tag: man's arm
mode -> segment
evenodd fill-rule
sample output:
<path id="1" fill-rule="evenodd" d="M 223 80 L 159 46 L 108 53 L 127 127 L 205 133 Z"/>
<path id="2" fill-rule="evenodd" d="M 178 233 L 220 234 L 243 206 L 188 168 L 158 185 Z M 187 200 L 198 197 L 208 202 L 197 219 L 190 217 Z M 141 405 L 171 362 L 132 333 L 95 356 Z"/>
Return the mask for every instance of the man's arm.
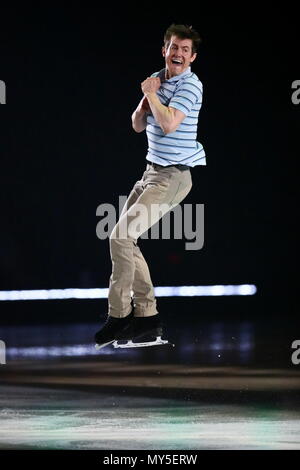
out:
<path id="1" fill-rule="evenodd" d="M 145 95 L 140 102 L 138 106 L 132 115 L 132 126 L 134 130 L 138 133 L 142 132 L 146 128 L 147 122 L 147 115 L 150 111 L 150 109 L 147 98 Z"/>
<path id="2" fill-rule="evenodd" d="M 174 132 L 186 116 L 183 112 L 177 109 L 163 105 L 160 101 L 156 93 L 160 86 L 160 79 L 157 77 L 150 77 L 145 80 L 142 84 L 142 90 L 144 94 L 147 98 L 149 106 L 156 121 L 160 126 L 164 133 L 167 134 Z"/>

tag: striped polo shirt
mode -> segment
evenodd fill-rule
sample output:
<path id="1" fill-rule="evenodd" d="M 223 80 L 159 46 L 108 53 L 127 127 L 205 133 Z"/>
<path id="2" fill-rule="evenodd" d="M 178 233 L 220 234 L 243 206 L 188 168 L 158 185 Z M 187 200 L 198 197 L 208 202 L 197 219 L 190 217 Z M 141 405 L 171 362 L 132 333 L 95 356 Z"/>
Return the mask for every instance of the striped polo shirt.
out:
<path id="1" fill-rule="evenodd" d="M 205 153 L 203 147 L 197 140 L 197 130 L 198 116 L 202 102 L 202 84 L 195 73 L 191 72 L 191 68 L 189 66 L 183 73 L 166 80 L 165 77 L 165 68 L 151 75 L 161 78 L 161 85 L 157 93 L 162 104 L 182 111 L 186 116 L 175 131 L 165 135 L 159 125 L 155 120 L 152 113 L 147 115 L 147 123 L 146 130 L 148 141 L 148 152 L 146 158 L 149 161 L 163 166 L 179 164 L 187 165 L 191 167 L 199 165 L 206 165 Z"/>

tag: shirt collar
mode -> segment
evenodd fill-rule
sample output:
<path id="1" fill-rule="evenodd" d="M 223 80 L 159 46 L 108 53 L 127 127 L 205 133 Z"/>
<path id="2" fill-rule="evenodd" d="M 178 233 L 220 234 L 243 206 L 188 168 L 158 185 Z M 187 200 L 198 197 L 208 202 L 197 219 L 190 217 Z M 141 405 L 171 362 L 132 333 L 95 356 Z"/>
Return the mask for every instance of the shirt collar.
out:
<path id="1" fill-rule="evenodd" d="M 163 68 L 163 69 L 159 71 L 158 75 L 161 79 L 162 82 L 176 82 L 183 78 L 185 76 L 191 73 L 191 67 L 188 67 L 185 71 L 180 74 L 176 76 L 174 76 L 169 79 L 165 79 L 165 70 L 167 69 Z"/>

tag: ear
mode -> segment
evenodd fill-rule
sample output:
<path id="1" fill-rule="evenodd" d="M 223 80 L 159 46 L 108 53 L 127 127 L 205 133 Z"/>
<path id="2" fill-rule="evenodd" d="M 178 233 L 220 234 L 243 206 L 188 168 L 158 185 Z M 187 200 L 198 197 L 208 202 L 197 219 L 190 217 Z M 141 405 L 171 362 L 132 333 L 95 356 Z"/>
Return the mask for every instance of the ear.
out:
<path id="1" fill-rule="evenodd" d="M 162 56 L 165 57 L 166 51 L 165 50 L 165 46 L 163 46 L 162 49 Z"/>
<path id="2" fill-rule="evenodd" d="M 197 53 L 195 53 L 191 56 L 190 63 L 191 63 L 196 59 L 197 55 Z"/>

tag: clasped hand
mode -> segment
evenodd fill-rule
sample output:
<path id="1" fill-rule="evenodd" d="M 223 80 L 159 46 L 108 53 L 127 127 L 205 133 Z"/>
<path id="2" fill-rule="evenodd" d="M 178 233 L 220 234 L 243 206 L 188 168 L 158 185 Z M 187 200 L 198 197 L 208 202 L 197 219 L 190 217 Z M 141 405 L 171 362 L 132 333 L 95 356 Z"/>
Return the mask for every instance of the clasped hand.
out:
<path id="1" fill-rule="evenodd" d="M 141 83 L 141 88 L 143 93 L 147 96 L 147 94 L 152 93 L 156 93 L 160 87 L 161 86 L 161 82 L 159 77 L 150 77 Z"/>

